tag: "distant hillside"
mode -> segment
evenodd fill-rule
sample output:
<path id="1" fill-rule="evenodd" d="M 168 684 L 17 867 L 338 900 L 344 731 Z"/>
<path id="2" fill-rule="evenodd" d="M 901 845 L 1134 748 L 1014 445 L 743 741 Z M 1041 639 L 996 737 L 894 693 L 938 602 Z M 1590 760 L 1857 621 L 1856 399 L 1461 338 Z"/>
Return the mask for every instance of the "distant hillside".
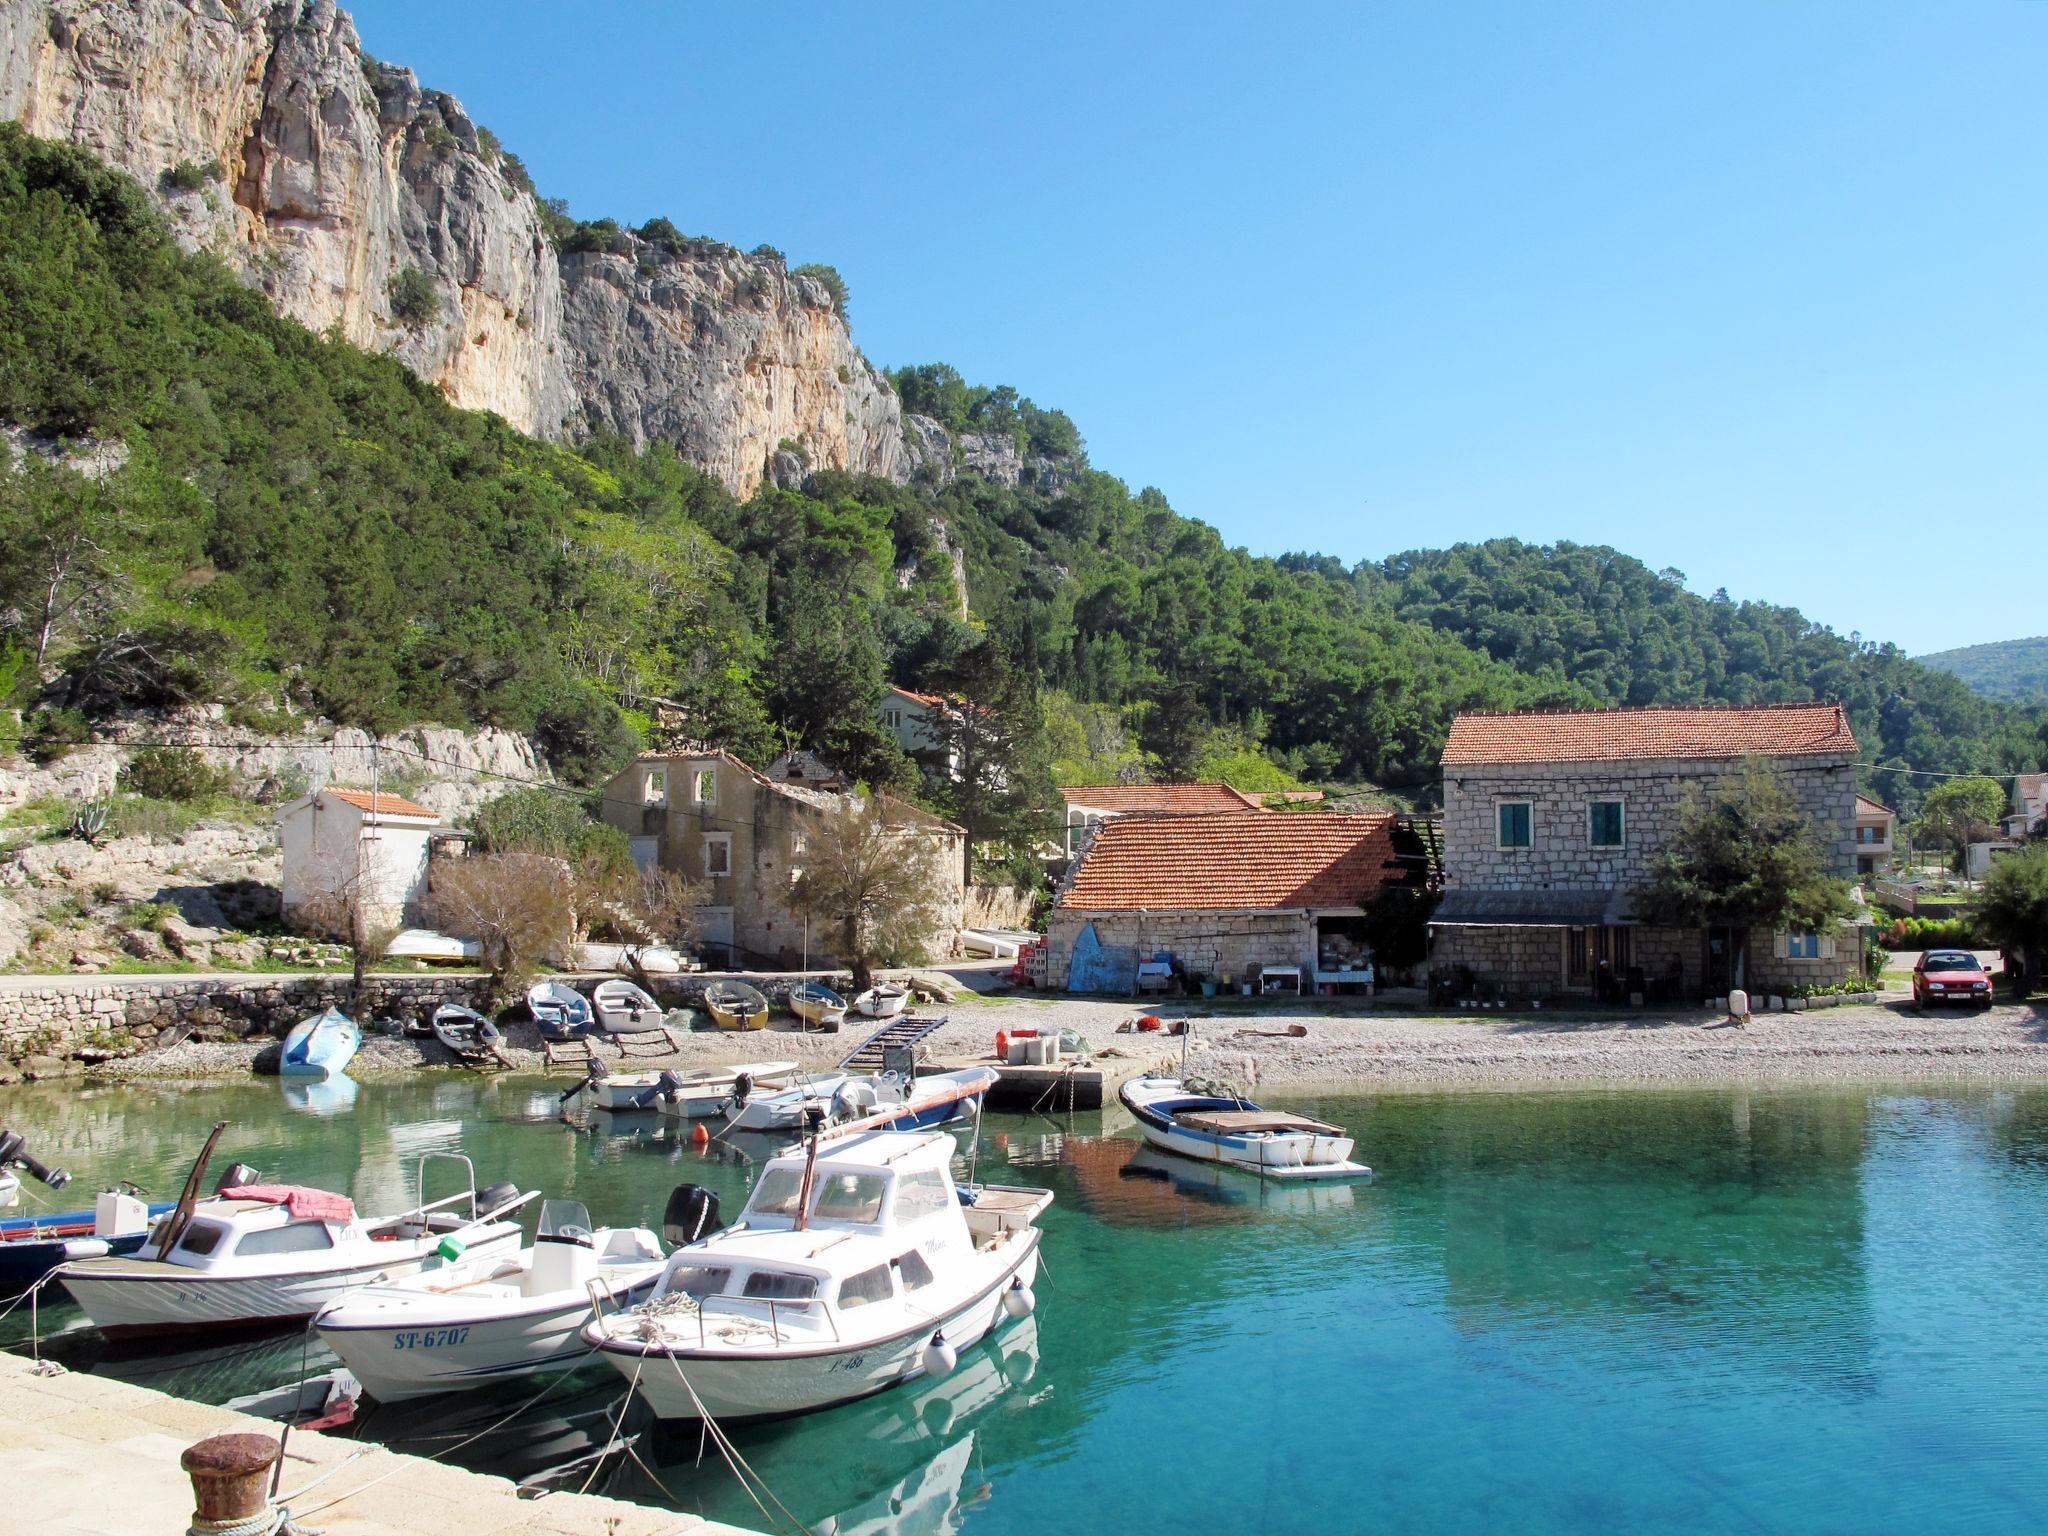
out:
<path id="1" fill-rule="evenodd" d="M 2048 702 L 2048 635 L 1958 648 L 1920 657 L 1923 665 L 1955 675 L 1981 696 L 2017 702 Z"/>

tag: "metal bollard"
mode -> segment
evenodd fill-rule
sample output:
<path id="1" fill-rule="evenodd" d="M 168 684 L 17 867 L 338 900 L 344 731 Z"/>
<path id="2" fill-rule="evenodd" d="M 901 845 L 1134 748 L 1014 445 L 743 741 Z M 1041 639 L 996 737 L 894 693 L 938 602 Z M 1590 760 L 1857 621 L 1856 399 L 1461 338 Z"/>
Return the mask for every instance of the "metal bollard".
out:
<path id="1" fill-rule="evenodd" d="M 188 1447 L 180 1459 L 191 1481 L 195 1502 L 194 1528 L 248 1522 L 268 1511 L 268 1478 L 280 1455 L 279 1441 L 259 1433 L 228 1433 L 214 1436 Z"/>

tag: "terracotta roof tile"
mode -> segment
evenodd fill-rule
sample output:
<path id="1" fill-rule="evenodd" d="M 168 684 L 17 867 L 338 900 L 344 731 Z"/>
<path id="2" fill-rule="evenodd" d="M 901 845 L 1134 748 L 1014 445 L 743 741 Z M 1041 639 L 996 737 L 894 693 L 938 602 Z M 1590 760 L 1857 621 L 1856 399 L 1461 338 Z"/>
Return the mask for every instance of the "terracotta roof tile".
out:
<path id="1" fill-rule="evenodd" d="M 373 796 L 369 791 L 330 787 L 323 792 L 359 810 L 376 814 L 423 818 L 439 820 L 438 813 L 406 798 L 387 792 L 381 792 Z"/>
<path id="2" fill-rule="evenodd" d="M 1113 814 L 1189 814 L 1225 811 L 1263 811 L 1263 804 L 1224 783 L 1198 783 L 1194 784 L 1130 784 L 1060 787 L 1059 791 L 1068 804 Z"/>
<path id="3" fill-rule="evenodd" d="M 1857 798 L 1857 814 L 1863 816 L 1891 816 L 1895 814 L 1892 810 L 1867 796 L 1859 794 Z"/>
<path id="4" fill-rule="evenodd" d="M 1682 758 L 1723 758 L 1755 755 L 1853 754 L 1858 748 L 1845 714 L 1837 704 L 1810 704 L 1461 714 L 1454 719 L 1442 760 L 1447 765 L 1468 764 Z"/>
<path id="5" fill-rule="evenodd" d="M 942 696 L 923 693 L 891 685 L 890 692 L 912 700 L 927 706 L 943 706 L 946 701 Z"/>
<path id="6" fill-rule="evenodd" d="M 1241 812 L 1201 815 L 1127 815 L 1102 822 L 1059 904 L 1065 909 L 1090 910 L 1342 907 L 1359 904 L 1397 873 L 1386 867 L 1394 856 L 1392 815 L 1368 816 L 1313 812 L 1248 816 Z"/>

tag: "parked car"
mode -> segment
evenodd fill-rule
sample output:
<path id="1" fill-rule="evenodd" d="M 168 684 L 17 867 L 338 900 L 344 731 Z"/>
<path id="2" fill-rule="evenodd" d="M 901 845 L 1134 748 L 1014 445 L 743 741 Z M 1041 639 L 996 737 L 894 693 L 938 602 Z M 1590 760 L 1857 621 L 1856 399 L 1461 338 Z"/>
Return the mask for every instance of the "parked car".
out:
<path id="1" fill-rule="evenodd" d="M 1921 1006 L 1953 1002 L 1989 1008 L 1993 1000 L 1991 977 L 1983 964 L 1965 950 L 1929 950 L 1922 955 L 1913 971 L 1913 992 L 1915 1003 Z"/>

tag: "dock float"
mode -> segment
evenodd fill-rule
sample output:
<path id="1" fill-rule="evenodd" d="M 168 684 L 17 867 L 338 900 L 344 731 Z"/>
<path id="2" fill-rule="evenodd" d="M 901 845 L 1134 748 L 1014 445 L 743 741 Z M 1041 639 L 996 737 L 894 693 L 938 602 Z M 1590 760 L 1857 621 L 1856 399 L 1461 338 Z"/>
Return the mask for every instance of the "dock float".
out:
<path id="1" fill-rule="evenodd" d="M 48 1536 L 135 1536 L 141 1532 L 182 1532 L 193 1515 L 193 1488 L 179 1460 L 194 1441 L 228 1431 L 278 1436 L 281 1425 L 110 1379 L 71 1371 L 39 1376 L 29 1359 L 0 1352 L 0 1423 L 7 1424 L 8 1528 Z M 520 1498 L 511 1482 L 357 1441 L 294 1429 L 287 1444 L 281 1486 L 285 1496 L 329 1473 L 292 1505 L 295 1518 L 331 1536 L 624 1536 L 754 1536 L 743 1529 L 685 1514 L 602 1497 L 558 1491 L 536 1501 Z"/>
<path id="2" fill-rule="evenodd" d="M 986 1066 L 997 1074 L 997 1081 L 988 1091 L 985 1103 L 993 1110 L 1027 1112 L 1064 1112 L 1078 1110 L 1098 1110 L 1114 1100 L 1115 1090 L 1124 1082 L 1148 1070 L 1148 1063 L 1142 1059 L 1098 1056 L 1068 1058 L 1048 1065 L 1028 1065 L 997 1062 L 993 1057 L 920 1065 L 920 1074 Z"/>

